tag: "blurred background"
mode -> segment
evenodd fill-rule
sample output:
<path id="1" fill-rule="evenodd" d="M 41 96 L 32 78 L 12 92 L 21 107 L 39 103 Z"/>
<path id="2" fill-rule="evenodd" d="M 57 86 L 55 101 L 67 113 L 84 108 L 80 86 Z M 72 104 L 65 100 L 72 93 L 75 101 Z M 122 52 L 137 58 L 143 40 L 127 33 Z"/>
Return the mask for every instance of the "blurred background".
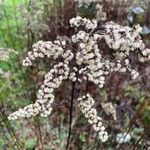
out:
<path id="1" fill-rule="evenodd" d="M 66 148 L 68 132 L 71 86 L 69 81 L 64 82 L 62 86 L 57 91 L 56 100 L 53 107 L 54 109 L 51 115 L 47 118 L 36 117 L 27 120 L 23 119 L 15 121 L 9 121 L 7 118 L 8 115 L 18 109 L 36 101 L 36 92 L 43 81 L 43 77 L 49 69 L 49 65 L 46 60 L 35 65 L 31 68 L 26 68 L 22 66 L 22 61 L 25 57 L 27 51 L 31 49 L 34 42 L 41 40 L 45 41 L 49 40 L 53 40 L 60 36 L 66 37 L 72 35 L 73 31 L 69 26 L 69 20 L 78 15 L 92 19 L 94 18 L 101 24 L 109 21 L 113 21 L 122 25 L 135 26 L 133 25 L 139 24 L 143 27 L 141 35 L 147 47 L 150 47 L 150 0 L 0 0 L 0 150 L 62 150 Z M 105 143 L 101 143 L 98 139 L 96 134 L 77 108 L 75 104 L 73 108 L 73 116 L 72 131 L 70 147 L 71 150 L 150 150 L 150 67 L 149 62 L 141 65 L 136 64 L 140 71 L 140 77 L 133 81 L 132 81 L 128 75 L 123 75 L 116 73 L 111 74 L 108 79 L 106 85 L 102 90 L 98 91 L 97 101 L 98 105 L 102 102 L 112 102 L 116 108 L 117 116 L 117 120 L 115 121 L 109 116 L 108 116 L 100 109 L 99 114 L 104 115 L 105 119 L 109 122 L 107 127 L 109 132 L 109 141 Z M 125 132 L 126 136 L 123 142 L 115 137 L 123 137 Z M 89 86 L 94 92 L 94 87 Z"/>

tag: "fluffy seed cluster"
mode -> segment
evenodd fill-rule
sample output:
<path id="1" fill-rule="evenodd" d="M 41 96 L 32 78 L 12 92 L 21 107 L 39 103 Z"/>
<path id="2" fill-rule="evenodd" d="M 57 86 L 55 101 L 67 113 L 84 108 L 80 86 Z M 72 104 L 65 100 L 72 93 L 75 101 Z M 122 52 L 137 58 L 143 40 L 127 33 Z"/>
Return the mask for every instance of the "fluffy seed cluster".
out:
<path id="1" fill-rule="evenodd" d="M 89 123 L 93 125 L 93 129 L 97 132 L 98 132 L 99 139 L 103 142 L 106 142 L 108 138 L 108 134 L 105 130 L 105 128 L 102 124 L 102 118 L 98 116 L 97 110 L 94 108 L 92 108 L 94 104 L 95 103 L 93 99 L 90 95 L 91 94 L 87 94 L 82 97 L 77 99 L 79 103 L 78 106 L 81 111 L 85 116 L 88 120 Z"/>
<path id="2" fill-rule="evenodd" d="M 75 28 L 75 34 L 68 40 L 55 40 L 54 42 L 48 41 L 46 42 L 40 41 L 33 45 L 33 49 L 29 51 L 27 57 L 24 59 L 23 64 L 25 66 L 31 66 L 36 59 L 40 59 L 46 57 L 54 59 L 57 64 L 54 65 L 49 72 L 45 75 L 45 79 L 43 84 L 40 88 L 37 93 L 37 99 L 35 103 L 25 107 L 11 114 L 8 118 L 14 120 L 19 118 L 24 117 L 28 118 L 39 114 L 44 117 L 48 116 L 52 110 L 52 104 L 54 100 L 55 94 L 55 89 L 57 89 L 65 79 L 69 79 L 74 82 L 78 82 L 82 84 L 82 81 L 90 81 L 94 83 L 98 88 L 102 88 L 105 84 L 105 80 L 108 75 L 113 72 L 126 72 L 128 71 L 131 75 L 132 79 L 134 79 L 139 75 L 138 71 L 133 67 L 132 62 L 130 56 L 132 53 L 136 55 L 139 62 L 149 61 L 150 57 L 150 50 L 145 48 L 145 46 L 140 36 L 141 28 L 140 26 L 136 26 L 133 28 L 128 27 L 119 25 L 112 22 L 107 23 L 102 26 L 97 26 L 97 22 L 92 20 L 92 22 L 88 19 L 78 16 L 70 20 L 70 25 Z M 93 126 L 94 130 L 99 132 L 99 136 L 102 142 L 106 141 L 108 137 L 107 133 L 102 125 L 102 119 L 97 116 L 97 111 L 93 108 L 94 102 L 91 96 L 88 94 L 78 99 L 80 109 L 88 120 Z M 107 110 L 108 114 L 112 113 L 115 120 L 115 112 L 111 105 L 104 105 L 103 109 Z M 103 45 L 107 45 L 107 47 L 103 47 Z"/>

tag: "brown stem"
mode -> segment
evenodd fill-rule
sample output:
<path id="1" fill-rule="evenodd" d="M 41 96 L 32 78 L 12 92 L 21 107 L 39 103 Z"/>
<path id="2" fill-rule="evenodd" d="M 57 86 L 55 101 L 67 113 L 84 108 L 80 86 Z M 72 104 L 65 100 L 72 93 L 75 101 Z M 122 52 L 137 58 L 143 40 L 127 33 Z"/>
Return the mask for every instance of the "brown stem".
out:
<path id="1" fill-rule="evenodd" d="M 41 125 L 40 124 L 39 115 L 38 115 L 34 118 L 35 124 L 34 123 L 35 128 L 35 132 L 37 137 L 38 146 L 38 150 L 44 150 L 42 138 Z M 30 78 L 32 82 L 33 80 L 33 86 L 34 84 L 33 89 L 33 91 L 31 95 L 31 99 L 33 102 L 34 104 L 36 100 L 36 92 L 37 88 L 36 85 L 37 87 L 38 78 L 37 73 L 38 75 L 38 69 L 33 68 Z M 38 64 L 36 61 L 36 68 L 38 68 Z"/>
<path id="2" fill-rule="evenodd" d="M 39 120 L 39 116 L 36 116 L 34 120 L 35 120 L 35 125 L 37 138 L 38 144 L 38 150 L 44 150 L 43 146 L 42 135 L 40 124 Z"/>
<path id="3" fill-rule="evenodd" d="M 72 129 L 72 125 L 73 111 L 73 106 L 74 92 L 75 86 L 75 82 L 73 82 L 72 85 L 71 98 L 70 111 L 69 120 L 70 118 L 69 123 L 69 131 L 68 135 L 67 142 L 66 150 L 70 149 L 69 148 L 70 140 Z"/>

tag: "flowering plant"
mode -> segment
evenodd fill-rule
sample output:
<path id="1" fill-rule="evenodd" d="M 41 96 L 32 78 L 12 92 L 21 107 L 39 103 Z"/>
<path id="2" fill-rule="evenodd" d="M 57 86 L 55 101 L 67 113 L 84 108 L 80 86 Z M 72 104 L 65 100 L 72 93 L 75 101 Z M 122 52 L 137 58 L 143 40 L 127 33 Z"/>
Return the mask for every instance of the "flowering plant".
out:
<path id="1" fill-rule="evenodd" d="M 88 82 L 88 81 L 92 82 L 99 88 L 103 88 L 105 84 L 105 80 L 108 75 L 113 72 L 130 72 L 132 79 L 137 78 L 139 74 L 138 72 L 130 60 L 130 56 L 132 53 L 136 55 L 139 62 L 144 62 L 150 60 L 150 49 L 145 48 L 145 46 L 142 40 L 140 34 L 142 28 L 138 25 L 133 28 L 126 26 L 122 26 L 113 22 L 109 22 L 99 27 L 96 20 L 91 20 L 77 16 L 76 18 L 71 18 L 70 23 L 71 27 L 75 28 L 75 34 L 73 34 L 71 38 L 54 40 L 54 42 L 50 41 L 44 42 L 45 41 L 40 41 L 33 45 L 33 50 L 28 52 L 28 56 L 24 59 L 23 64 L 25 66 L 31 66 L 36 59 L 46 57 L 54 59 L 56 63 L 53 67 L 45 76 L 44 82 L 39 89 L 37 94 L 37 98 L 36 102 L 25 107 L 13 113 L 8 117 L 11 121 L 22 117 L 27 118 L 40 114 L 42 117 L 46 117 L 51 114 L 52 109 L 52 105 L 55 97 L 55 90 L 61 85 L 64 80 L 68 79 L 75 83 L 75 82 L 81 84 L 85 81 Z M 78 107 L 88 120 L 89 123 L 93 125 L 93 129 L 98 132 L 99 137 L 102 142 L 106 142 L 108 138 L 108 134 L 103 124 L 103 119 L 99 116 L 97 111 L 94 105 L 95 102 L 90 92 L 85 93 L 79 92 L 79 96 L 77 99 L 78 103 Z M 102 108 L 105 109 L 107 114 L 112 114 L 113 118 L 116 119 L 115 110 L 112 105 L 108 104 L 102 104 Z M 107 45 L 107 47 L 102 47 L 102 45 Z"/>

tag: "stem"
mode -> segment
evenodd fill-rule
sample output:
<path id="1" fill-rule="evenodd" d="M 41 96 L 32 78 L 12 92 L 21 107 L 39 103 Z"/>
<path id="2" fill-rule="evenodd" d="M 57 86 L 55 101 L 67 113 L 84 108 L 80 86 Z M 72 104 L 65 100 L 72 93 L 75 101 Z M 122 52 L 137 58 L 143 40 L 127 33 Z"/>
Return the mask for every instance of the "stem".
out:
<path id="1" fill-rule="evenodd" d="M 25 150 L 24 145 L 19 139 L 16 134 L 12 127 L 11 127 L 6 115 L 5 110 L 4 109 L 0 109 L 0 113 L 2 117 L 3 122 L 4 122 L 7 129 L 14 143 L 17 147 L 19 150 Z M 4 106 L 2 100 L 0 102 L 2 108 L 4 108 Z"/>
<path id="2" fill-rule="evenodd" d="M 44 150 L 43 146 L 42 135 L 41 128 L 39 120 L 39 116 L 36 116 L 35 121 L 36 125 L 35 123 L 37 137 L 38 145 L 38 150 Z"/>
<path id="3" fill-rule="evenodd" d="M 67 142 L 66 150 L 68 150 L 70 142 L 70 140 L 72 129 L 72 125 L 73 111 L 73 106 L 74 92 L 75 86 L 75 82 L 73 82 L 72 85 L 71 98 L 70 111 L 69 120 L 70 118 L 69 123 L 69 131 L 68 135 Z"/>
<path id="4" fill-rule="evenodd" d="M 40 120 L 39 115 L 37 115 L 36 117 L 35 115 L 33 122 L 34 120 L 33 126 L 34 124 L 34 129 L 36 134 L 37 142 L 37 149 L 40 150 L 44 150 L 44 147 L 42 139 L 42 134 Z M 36 101 L 36 93 L 37 87 L 38 77 L 37 75 L 38 69 L 33 68 L 30 76 L 29 77 L 28 83 L 29 81 L 31 82 L 27 84 L 31 84 L 33 85 L 32 92 L 29 96 L 30 96 L 29 100 L 30 98 L 34 104 Z M 38 64 L 36 62 L 36 68 L 38 68 Z"/>
<path id="5" fill-rule="evenodd" d="M 133 150 L 137 150 L 135 149 L 138 148 L 138 144 L 141 142 L 144 137 L 144 134 L 142 134 L 138 141 L 133 144 Z"/>

